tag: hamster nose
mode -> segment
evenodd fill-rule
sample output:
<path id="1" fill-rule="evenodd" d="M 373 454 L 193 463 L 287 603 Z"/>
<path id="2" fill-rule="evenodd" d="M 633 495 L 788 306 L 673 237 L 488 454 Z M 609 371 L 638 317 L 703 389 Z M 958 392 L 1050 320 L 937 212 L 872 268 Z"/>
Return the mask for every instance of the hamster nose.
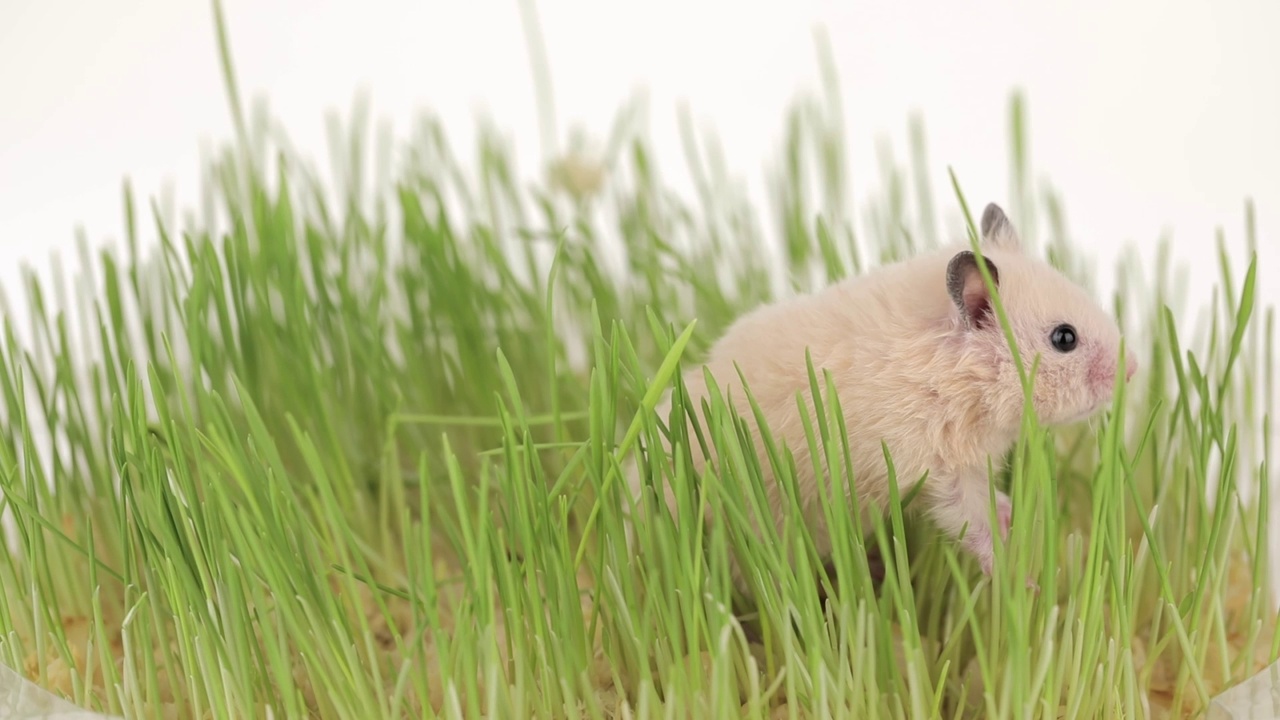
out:
<path id="1" fill-rule="evenodd" d="M 1128 354 L 1126 365 L 1126 381 L 1131 380 L 1137 369 L 1137 364 L 1136 357 L 1132 354 Z"/>

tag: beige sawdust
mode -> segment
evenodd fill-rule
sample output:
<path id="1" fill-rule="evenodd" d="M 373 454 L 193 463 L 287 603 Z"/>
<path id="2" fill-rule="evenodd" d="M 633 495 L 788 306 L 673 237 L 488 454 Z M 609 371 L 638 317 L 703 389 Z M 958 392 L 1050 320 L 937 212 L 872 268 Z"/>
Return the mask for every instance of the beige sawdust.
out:
<path id="1" fill-rule="evenodd" d="M 445 671 L 435 647 L 425 636 L 415 634 L 412 609 L 405 599 L 384 595 L 385 615 L 368 587 L 330 576 L 330 586 L 336 594 L 354 586 L 359 596 L 345 602 L 354 628 L 365 622 L 378 650 L 382 677 L 388 678 L 387 694 L 393 692 L 398 669 L 406 660 L 406 649 L 401 643 L 420 639 L 410 658 L 428 678 L 428 697 L 422 699 L 410 692 L 403 710 L 406 716 L 420 716 L 427 705 L 439 713 L 448 702 L 456 702 L 467 712 L 464 693 L 450 693 L 444 682 Z M 28 678 L 65 697 L 75 698 L 75 676 L 82 675 L 92 654 L 92 676 L 82 680 L 93 697 L 106 697 L 106 683 L 89 616 L 67 616 L 61 620 L 70 656 L 64 657 L 54 642 L 46 642 L 44 655 L 28 654 L 22 669 Z M 1148 700 L 1155 717 L 1186 717 L 1202 709 L 1202 702 L 1190 684 L 1185 684 L 1179 707 L 1173 708 L 1174 692 L 1178 682 L 1178 653 L 1166 650 L 1154 661 L 1148 657 L 1146 639 L 1135 636 L 1130 646 L 1138 676 L 1150 675 Z M 635 687 L 619 687 L 611 664 L 601 648 L 601 627 L 595 638 L 596 653 L 587 676 L 596 691 L 595 704 L 609 718 L 631 718 L 635 711 L 627 700 L 635 695 Z M 1269 658 L 1271 624 L 1263 629 L 1248 668 L 1235 671 L 1235 678 L 1223 676 L 1215 642 L 1202 665 L 1211 694 L 1218 694 L 1234 681 L 1263 669 Z M 1241 562 L 1230 568 L 1224 605 L 1229 627 L 1240 627 L 1237 619 L 1248 612 L 1249 595 L 1253 587 L 1250 569 Z M 157 668 L 157 688 L 162 718 L 187 717 L 183 689 L 175 688 L 165 668 Z M 294 678 L 310 711 L 323 716 L 324 710 L 304 665 L 299 659 L 294 668 Z M 961 670 L 960 681 L 968 690 L 969 709 L 978 710 L 984 688 L 975 662 Z M 763 646 L 752 644 L 745 664 L 759 687 L 768 687 Z M 118 623 L 108 622 L 109 657 L 113 659 L 117 676 L 123 674 L 125 654 Z M 714 666 L 710 652 L 684 659 L 683 672 L 698 673 L 709 680 Z M 455 609 L 463 599 L 460 587 L 442 592 L 441 607 L 443 623 L 455 623 Z M 1232 661 L 1245 651 L 1246 637 L 1235 631 L 1227 637 Z M 770 717 L 788 717 L 787 699 L 781 693 L 771 699 Z M 496 619 L 497 646 L 501 661 L 507 662 L 504 624 L 500 615 Z M 581 608 L 585 621 L 591 620 L 593 593 L 583 592 Z M 905 648 L 899 633 L 893 639 L 897 663 L 905 665 Z M 747 703 L 748 677 L 739 676 L 740 702 Z M 579 586 L 586 590 L 592 585 L 585 572 L 579 576 Z M 484 678 L 477 675 L 477 684 L 483 689 Z"/>

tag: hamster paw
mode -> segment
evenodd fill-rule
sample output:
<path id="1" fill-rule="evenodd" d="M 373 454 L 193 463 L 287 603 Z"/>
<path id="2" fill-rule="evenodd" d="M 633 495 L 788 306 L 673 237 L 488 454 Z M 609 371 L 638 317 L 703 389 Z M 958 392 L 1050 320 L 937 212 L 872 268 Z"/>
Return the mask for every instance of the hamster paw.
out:
<path id="1" fill-rule="evenodd" d="M 992 547 L 988 544 L 985 548 L 975 548 L 972 550 L 977 560 L 983 574 L 989 577 L 992 576 L 994 567 L 994 552 Z"/>
<path id="2" fill-rule="evenodd" d="M 1013 508 L 1011 499 L 1004 492 L 998 492 L 996 498 L 996 515 L 1002 539 L 1007 540 L 1011 525 Z"/>

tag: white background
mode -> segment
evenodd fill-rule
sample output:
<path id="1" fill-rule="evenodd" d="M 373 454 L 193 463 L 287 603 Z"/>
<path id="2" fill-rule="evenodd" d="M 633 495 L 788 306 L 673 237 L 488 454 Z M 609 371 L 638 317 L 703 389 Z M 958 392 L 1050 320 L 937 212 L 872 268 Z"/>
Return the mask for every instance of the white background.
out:
<path id="1" fill-rule="evenodd" d="M 840 74 L 856 191 L 862 197 L 878 173 L 873 143 L 887 135 L 905 160 L 907 119 L 914 110 L 924 114 L 942 208 L 953 206 L 944 171 L 954 166 L 973 205 L 1006 198 L 1008 93 L 1019 86 L 1028 94 L 1033 169 L 1063 192 L 1073 238 L 1105 263 L 1124 242 L 1149 250 L 1163 233 L 1171 232 L 1179 260 L 1192 262 L 1188 307 L 1204 306 L 1217 264 L 1207 262 L 1219 226 L 1234 249 L 1242 247 L 1245 198 L 1256 200 L 1264 302 L 1275 303 L 1280 275 L 1280 66 L 1280 3 L 1262 0 L 1215 3 L 1100 2 L 1006 3 L 661 0 L 627 4 L 602 0 L 540 0 L 538 9 L 549 55 L 561 128 L 578 122 L 600 133 L 636 87 L 646 87 L 661 164 L 670 170 L 684 167 L 675 124 L 677 103 L 687 100 L 699 121 L 717 128 L 734 171 L 759 184 L 765 160 L 776 156 L 785 104 L 803 87 L 818 87 L 814 27 L 826 26 Z M 96 242 L 120 237 L 122 181 L 128 175 L 143 200 L 171 184 L 182 207 L 196 199 L 201 142 L 229 140 L 232 130 L 218 67 L 211 6 L 197 0 L 0 0 L 0 279 L 11 301 L 18 299 L 17 262 L 45 265 L 51 250 L 70 247 L 78 225 Z M 325 157 L 323 113 L 349 110 L 358 89 L 369 90 L 375 113 L 403 135 L 415 110 L 429 108 L 443 115 L 463 157 L 469 157 L 477 110 L 485 110 L 516 141 L 522 170 L 532 173 L 540 155 L 531 73 L 516 0 L 362 0 L 225 0 L 234 57 L 245 96 L 265 96 L 299 147 L 319 160 Z"/>

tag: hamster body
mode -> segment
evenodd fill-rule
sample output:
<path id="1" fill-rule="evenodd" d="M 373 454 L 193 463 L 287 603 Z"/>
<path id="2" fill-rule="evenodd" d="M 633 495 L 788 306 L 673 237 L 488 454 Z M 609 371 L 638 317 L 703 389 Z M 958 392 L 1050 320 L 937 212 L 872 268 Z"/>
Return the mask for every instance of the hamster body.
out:
<path id="1" fill-rule="evenodd" d="M 989 575 L 993 561 L 993 530 L 989 522 L 989 468 L 998 468 L 1020 432 L 1024 400 L 1019 374 L 974 256 L 967 245 L 956 245 L 920 255 L 832 285 L 817 292 L 757 308 L 740 317 L 711 348 L 704 363 L 725 398 L 744 419 L 763 468 L 772 520 L 781 531 L 783 495 L 773 479 L 757 423 L 741 386 L 739 369 L 765 418 L 772 438 L 794 456 L 801 508 L 820 555 L 829 555 L 832 545 L 797 397 L 801 397 L 813 422 L 806 349 L 825 393 L 823 371 L 830 373 L 841 404 L 863 529 L 870 529 L 870 513 L 882 513 L 889 500 L 889 477 L 881 442 L 890 452 L 902 493 L 928 474 L 915 501 L 942 532 L 954 539 L 965 531 L 961 544 Z M 1015 230 L 999 207 L 991 203 L 981 219 L 982 249 L 1028 372 L 1037 354 L 1042 356 L 1032 399 L 1040 420 L 1050 425 L 1084 420 L 1110 403 L 1119 363 L 1120 332 L 1114 320 L 1079 287 L 1042 260 L 1023 253 Z M 708 394 L 702 365 L 685 372 L 684 383 L 696 408 Z M 1007 534 L 1013 505 L 1004 492 L 997 492 L 998 531 Z M 696 445 L 692 451 L 695 475 L 701 474 L 708 460 Z M 644 484 L 633 470 L 629 486 L 637 501 Z M 665 421 L 672 405 L 669 394 L 657 409 Z M 1124 363 L 1127 378 L 1137 369 L 1131 352 Z M 676 512 L 674 496 L 666 487 L 667 507 Z M 744 581 L 735 562 L 733 578 L 741 588 Z"/>

